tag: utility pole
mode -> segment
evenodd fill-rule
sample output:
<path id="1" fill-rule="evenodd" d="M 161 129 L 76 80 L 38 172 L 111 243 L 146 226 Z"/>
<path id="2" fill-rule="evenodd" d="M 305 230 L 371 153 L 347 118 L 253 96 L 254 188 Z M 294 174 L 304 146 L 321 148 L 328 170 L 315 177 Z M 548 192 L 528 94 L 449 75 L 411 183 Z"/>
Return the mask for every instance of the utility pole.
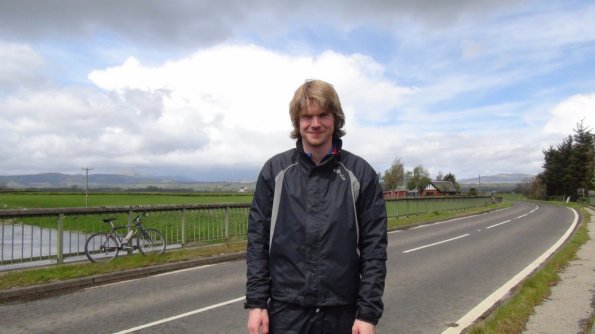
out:
<path id="1" fill-rule="evenodd" d="M 86 173 L 86 178 L 85 195 L 85 207 L 88 207 L 88 171 L 93 169 L 88 167 L 83 167 L 82 170 L 84 170 Z"/>

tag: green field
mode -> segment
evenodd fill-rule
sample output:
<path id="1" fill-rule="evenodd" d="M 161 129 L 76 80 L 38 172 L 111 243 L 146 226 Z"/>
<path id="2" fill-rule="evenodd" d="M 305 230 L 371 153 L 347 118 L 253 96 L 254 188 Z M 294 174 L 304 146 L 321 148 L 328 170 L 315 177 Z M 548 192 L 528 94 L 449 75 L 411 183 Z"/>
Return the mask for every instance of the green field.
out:
<path id="1" fill-rule="evenodd" d="M 208 204 L 233 203 L 250 203 L 252 199 L 252 194 L 226 193 L 174 194 L 144 193 L 128 193 L 124 194 L 103 193 L 99 194 L 89 194 L 88 199 L 88 207 L 117 206 L 158 205 Z M 38 208 L 85 207 L 85 194 L 41 193 L 30 192 L 28 193 L 0 193 L 0 209 Z"/>
<path id="2" fill-rule="evenodd" d="M 135 206 L 207 205 L 236 204 L 249 204 L 252 199 L 252 194 L 234 193 L 91 193 L 88 198 L 88 207 L 112 207 L 116 211 L 107 214 L 102 212 L 80 213 L 76 211 L 61 218 L 56 214 L 51 213 L 41 216 L 30 217 L 24 216 L 11 220 L 2 221 L 3 225 L 16 223 L 43 228 L 56 229 L 59 221 L 64 231 L 86 234 L 97 232 L 107 232 L 108 226 L 101 221 L 106 218 L 117 218 L 116 226 L 125 226 L 136 214 L 139 209 Z M 249 207 L 205 207 L 201 206 L 182 210 L 178 209 L 155 210 L 143 219 L 143 225 L 162 231 L 170 244 L 209 243 L 244 239 L 246 234 Z M 476 208 L 480 210 L 493 209 L 507 204 L 494 204 L 484 198 L 426 198 L 417 200 L 408 199 L 387 202 L 387 212 L 389 216 L 389 229 L 399 226 L 404 222 L 403 217 L 415 216 L 419 219 L 435 220 L 443 218 L 443 212 L 456 211 L 461 215 L 468 214 L 470 208 Z M 0 194 L 0 210 L 46 208 L 85 208 L 85 195 L 80 193 L 5 192 Z"/>

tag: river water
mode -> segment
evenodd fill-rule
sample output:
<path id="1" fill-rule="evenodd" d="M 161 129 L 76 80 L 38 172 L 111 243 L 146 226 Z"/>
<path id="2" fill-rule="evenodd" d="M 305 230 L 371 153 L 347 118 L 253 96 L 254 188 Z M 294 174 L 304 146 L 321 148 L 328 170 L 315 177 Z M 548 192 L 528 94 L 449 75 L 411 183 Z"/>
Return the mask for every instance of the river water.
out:
<path id="1" fill-rule="evenodd" d="M 5 270 L 55 263 L 57 262 L 49 257 L 55 257 L 57 253 L 58 230 L 50 228 L 41 228 L 36 226 L 18 223 L 10 223 L 2 222 L 0 226 L 0 271 Z M 80 254 L 84 258 L 84 248 L 86 239 L 88 235 L 83 233 L 72 231 L 64 231 L 63 242 L 63 254 L 79 254 L 79 256 L 72 257 L 65 257 L 65 262 L 79 260 L 81 259 Z"/>

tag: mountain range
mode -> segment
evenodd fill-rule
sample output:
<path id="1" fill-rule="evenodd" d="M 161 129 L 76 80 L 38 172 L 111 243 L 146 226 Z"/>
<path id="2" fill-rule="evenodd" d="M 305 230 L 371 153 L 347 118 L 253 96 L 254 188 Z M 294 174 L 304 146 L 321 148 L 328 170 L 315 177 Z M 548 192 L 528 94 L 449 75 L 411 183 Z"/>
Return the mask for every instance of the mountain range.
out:
<path id="1" fill-rule="evenodd" d="M 205 191 L 236 191 L 242 188 L 253 189 L 255 182 L 201 182 L 182 177 L 170 177 L 150 176 L 107 174 L 89 174 L 87 179 L 86 175 L 82 174 L 77 174 L 73 175 L 60 173 L 41 173 L 39 174 L 0 176 L 0 189 L 72 189 L 74 190 L 85 189 L 88 181 L 88 188 L 139 189 L 153 188 L 164 189 L 187 189 Z"/>
<path id="2" fill-rule="evenodd" d="M 204 190 L 223 191 L 236 190 L 241 188 L 254 189 L 255 182 L 200 182 L 182 177 L 165 177 L 110 174 L 88 174 L 88 188 L 121 188 L 130 189 L 151 188 Z M 84 189 L 87 184 L 86 175 L 82 174 L 71 175 L 60 173 L 40 173 L 42 174 L 0 176 L 0 189 L 48 189 L 57 188 Z M 486 184 L 507 184 L 511 185 L 525 182 L 533 176 L 530 174 L 501 174 L 481 176 L 474 178 L 456 180 L 460 185 Z"/>
<path id="3" fill-rule="evenodd" d="M 458 180 L 457 179 L 457 183 L 462 184 L 490 184 L 499 183 L 516 184 L 525 182 L 530 179 L 534 177 L 534 175 L 517 173 L 501 173 L 494 175 L 479 175 L 475 178 L 470 178 Z"/>

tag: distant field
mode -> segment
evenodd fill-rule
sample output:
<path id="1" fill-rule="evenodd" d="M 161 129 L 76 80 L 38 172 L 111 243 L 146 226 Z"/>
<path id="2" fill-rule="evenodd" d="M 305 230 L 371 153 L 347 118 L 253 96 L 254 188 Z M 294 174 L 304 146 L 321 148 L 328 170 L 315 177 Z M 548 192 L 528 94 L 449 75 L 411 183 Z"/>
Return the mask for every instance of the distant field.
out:
<path id="1" fill-rule="evenodd" d="M 252 199 L 252 194 L 227 193 L 217 194 L 142 194 L 89 194 L 88 199 L 88 206 L 124 206 L 149 205 L 201 204 L 238 203 L 250 203 Z M 0 193 L 0 209 L 33 208 L 85 207 L 85 194 L 43 193 Z"/>

